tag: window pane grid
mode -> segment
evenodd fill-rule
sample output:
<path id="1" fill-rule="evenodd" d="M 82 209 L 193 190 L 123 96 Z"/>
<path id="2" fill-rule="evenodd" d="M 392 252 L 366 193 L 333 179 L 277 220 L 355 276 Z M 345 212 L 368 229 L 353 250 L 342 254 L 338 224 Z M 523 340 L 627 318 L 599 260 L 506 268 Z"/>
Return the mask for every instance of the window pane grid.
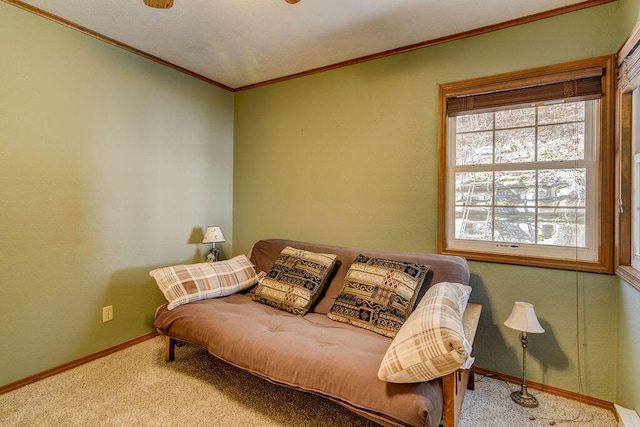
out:
<path id="1" fill-rule="evenodd" d="M 524 244 L 586 247 L 586 219 L 587 213 L 586 186 L 587 172 L 592 162 L 585 160 L 585 101 L 575 103 L 539 106 L 461 116 L 455 117 L 455 149 L 454 164 L 450 168 L 453 178 L 455 191 L 454 212 L 455 219 L 454 238 L 459 239 L 501 243 Z"/>
<path id="2" fill-rule="evenodd" d="M 586 247 L 585 233 L 586 209 L 583 183 L 576 191 L 554 185 L 553 189 L 540 185 L 541 180 L 540 171 L 523 171 L 522 176 L 529 176 L 524 187 L 518 186 L 522 181 L 518 182 L 516 191 L 506 189 L 500 183 L 499 172 L 483 173 L 478 179 L 472 174 L 463 172 L 456 175 L 456 198 L 455 207 L 456 215 L 455 238 L 473 240 L 566 246 Z M 553 198 L 540 196 L 549 191 L 565 194 Z M 586 170 L 565 170 L 568 174 L 586 175 Z M 506 199 L 500 195 L 501 190 L 510 193 L 509 203 L 501 201 Z M 548 203 L 549 198 L 554 203 Z M 584 181 L 578 177 L 577 181 Z"/>

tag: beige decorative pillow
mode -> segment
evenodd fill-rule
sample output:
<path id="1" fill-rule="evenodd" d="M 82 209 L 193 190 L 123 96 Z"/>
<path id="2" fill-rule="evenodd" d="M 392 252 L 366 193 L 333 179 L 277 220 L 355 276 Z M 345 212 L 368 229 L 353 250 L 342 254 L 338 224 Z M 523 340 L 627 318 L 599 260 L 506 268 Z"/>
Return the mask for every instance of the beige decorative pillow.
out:
<path id="1" fill-rule="evenodd" d="M 229 295 L 250 287 L 256 284 L 258 280 L 254 267 L 245 255 L 239 255 L 229 260 L 186 265 L 179 265 L 151 270 L 149 275 L 155 279 L 160 289 L 169 303 L 167 307 L 170 310 L 182 304 L 200 300 L 214 298 Z"/>
<path id="2" fill-rule="evenodd" d="M 342 291 L 337 297 L 331 310 L 327 315 L 330 319 L 370 330 L 379 334 L 393 338 L 409 316 L 420 288 L 430 267 L 412 262 L 397 261 L 379 258 L 371 258 L 360 253 L 351 265 L 345 277 Z"/>
<path id="3" fill-rule="evenodd" d="M 285 247 L 255 291 L 254 300 L 297 315 L 305 315 L 321 292 L 334 265 L 337 255 L 317 253 L 289 247 Z"/>
<path id="4" fill-rule="evenodd" d="M 471 291 L 471 287 L 455 283 L 441 282 L 431 287 L 402 327 L 388 349 L 379 368 L 378 377 L 382 380 L 397 383 L 411 383 L 427 381 L 446 375 L 463 367 L 471 353 L 471 347 L 464 335 L 462 318 Z"/>

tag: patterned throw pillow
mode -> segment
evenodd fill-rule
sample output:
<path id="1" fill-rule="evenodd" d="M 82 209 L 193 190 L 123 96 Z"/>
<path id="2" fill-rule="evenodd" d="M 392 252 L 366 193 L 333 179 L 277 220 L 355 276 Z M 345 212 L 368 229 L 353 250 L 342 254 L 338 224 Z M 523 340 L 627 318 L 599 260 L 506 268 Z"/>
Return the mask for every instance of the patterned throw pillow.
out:
<path id="1" fill-rule="evenodd" d="M 180 305 L 195 301 L 229 295 L 252 286 L 258 282 L 258 277 L 252 264 L 245 255 L 240 255 L 226 261 L 211 262 L 187 265 L 179 265 L 155 269 L 149 272 L 150 276 L 154 278 L 169 304 L 167 308 L 170 310 Z"/>
<path id="2" fill-rule="evenodd" d="M 285 247 L 255 291 L 254 300 L 297 315 L 305 315 L 319 295 L 333 268 L 337 255 L 317 253 L 289 247 Z"/>
<path id="3" fill-rule="evenodd" d="M 404 322 L 409 317 L 420 288 L 430 267 L 412 262 L 397 261 L 378 258 L 371 258 L 360 254 L 350 267 L 346 275 L 342 291 L 338 296 L 331 310 L 327 315 L 332 320 L 351 324 L 393 338 Z"/>
<path id="4" fill-rule="evenodd" d="M 446 375 L 459 369 L 465 365 L 471 353 L 471 347 L 464 335 L 462 319 L 472 287 L 455 283 L 441 282 L 430 288 L 398 333 L 385 355 L 378 372 L 379 379 L 396 383 L 411 383 L 427 381 Z"/>

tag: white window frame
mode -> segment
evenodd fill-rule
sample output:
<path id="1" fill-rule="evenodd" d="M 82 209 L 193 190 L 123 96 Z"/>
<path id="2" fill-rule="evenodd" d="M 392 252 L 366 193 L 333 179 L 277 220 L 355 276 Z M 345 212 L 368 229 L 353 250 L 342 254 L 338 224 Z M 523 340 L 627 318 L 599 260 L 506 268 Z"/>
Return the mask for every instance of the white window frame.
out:
<path id="1" fill-rule="evenodd" d="M 640 226 L 640 206 L 639 202 L 640 196 L 640 153 L 636 153 L 633 158 L 633 177 L 632 204 L 633 217 L 632 226 L 631 244 L 633 251 L 631 261 L 631 266 L 640 272 L 640 238 L 639 234 Z"/>
<path id="2" fill-rule="evenodd" d="M 631 244 L 632 251 L 631 258 L 631 267 L 640 271 L 640 151 L 640 98 L 640 86 L 631 92 L 632 108 L 633 119 L 631 125 L 631 141 L 633 157 L 632 162 L 632 180 L 631 203 L 632 207 Z"/>
<path id="3" fill-rule="evenodd" d="M 597 218 L 597 208 L 599 201 L 597 188 L 600 180 L 598 176 L 599 150 L 599 100 L 585 101 L 585 137 L 584 160 L 547 162 L 496 163 L 477 165 L 456 165 L 456 117 L 448 117 L 447 122 L 448 148 L 447 183 L 446 220 L 447 248 L 453 250 L 468 250 L 499 254 L 506 254 L 518 256 L 546 257 L 567 260 L 584 260 L 593 261 L 597 259 L 597 238 L 601 226 Z M 455 174 L 462 172 L 493 172 L 521 170 L 573 169 L 586 169 L 587 187 L 585 214 L 586 234 L 584 247 L 550 245 L 531 243 L 500 242 L 491 240 L 480 240 L 460 239 L 455 237 Z M 503 109 L 506 110 L 523 108 L 520 106 Z M 486 206 L 491 209 L 496 206 Z M 553 101 L 546 104 L 558 103 Z"/>

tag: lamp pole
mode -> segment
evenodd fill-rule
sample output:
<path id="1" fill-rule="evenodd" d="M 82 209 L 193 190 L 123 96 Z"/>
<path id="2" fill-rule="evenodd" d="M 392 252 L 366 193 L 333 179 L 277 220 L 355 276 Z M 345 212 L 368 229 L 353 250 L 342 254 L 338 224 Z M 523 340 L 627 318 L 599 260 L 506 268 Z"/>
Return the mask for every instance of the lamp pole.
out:
<path id="1" fill-rule="evenodd" d="M 523 371 L 521 387 L 520 392 L 516 391 L 512 392 L 511 397 L 513 401 L 522 406 L 526 407 L 533 408 L 538 406 L 538 402 L 536 398 L 528 393 L 526 381 L 526 350 L 528 342 L 527 336 L 526 332 L 522 331 L 521 340 L 523 351 Z"/>

